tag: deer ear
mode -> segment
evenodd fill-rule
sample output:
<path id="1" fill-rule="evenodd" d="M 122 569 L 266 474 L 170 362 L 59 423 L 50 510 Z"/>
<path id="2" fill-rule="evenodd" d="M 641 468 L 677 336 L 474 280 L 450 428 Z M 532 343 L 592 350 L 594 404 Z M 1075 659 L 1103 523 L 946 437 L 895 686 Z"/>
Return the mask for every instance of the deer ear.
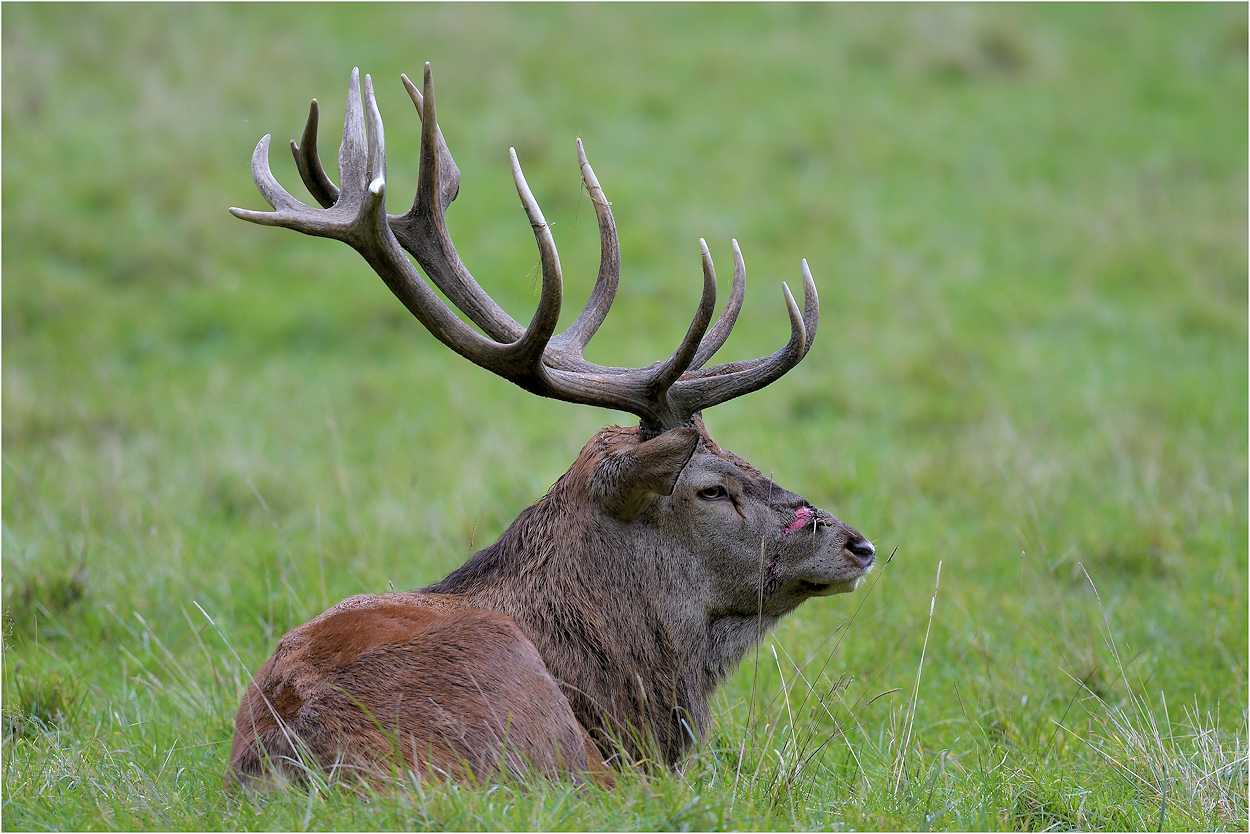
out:
<path id="1" fill-rule="evenodd" d="M 595 476 L 596 497 L 603 508 L 622 521 L 629 521 L 638 513 L 648 495 L 670 495 L 682 471 L 691 458 L 699 441 L 699 432 L 691 427 L 677 427 L 627 450 L 622 450 L 605 458 L 598 467 Z"/>

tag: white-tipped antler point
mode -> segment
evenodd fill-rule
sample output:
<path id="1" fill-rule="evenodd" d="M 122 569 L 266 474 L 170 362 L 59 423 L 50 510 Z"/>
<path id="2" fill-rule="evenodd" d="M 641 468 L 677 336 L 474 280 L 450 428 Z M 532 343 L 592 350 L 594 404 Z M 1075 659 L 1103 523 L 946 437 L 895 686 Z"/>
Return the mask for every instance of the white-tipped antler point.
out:
<path id="1" fill-rule="evenodd" d="M 806 259 L 802 259 L 801 264 L 801 275 L 803 280 L 805 297 L 809 294 L 812 296 L 812 301 L 818 303 L 818 297 L 815 283 L 808 265 Z"/>
<path id="2" fill-rule="evenodd" d="M 800 353 L 806 350 L 808 339 L 802 313 L 785 281 L 782 282 L 785 302 L 791 319 L 792 331 L 799 335 L 799 349 Z"/>
<path id="3" fill-rule="evenodd" d="M 374 195 L 381 195 L 385 187 L 385 177 L 379 176 L 372 181 L 369 186 L 369 189 Z"/>

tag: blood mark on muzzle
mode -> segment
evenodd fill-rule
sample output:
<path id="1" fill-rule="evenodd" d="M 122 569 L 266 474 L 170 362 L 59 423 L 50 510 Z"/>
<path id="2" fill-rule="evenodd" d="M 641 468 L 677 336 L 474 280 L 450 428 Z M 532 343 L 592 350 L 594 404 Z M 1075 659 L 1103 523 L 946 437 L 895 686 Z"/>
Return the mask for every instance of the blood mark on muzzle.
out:
<path id="1" fill-rule="evenodd" d="M 786 526 L 782 530 L 776 549 L 769 562 L 763 590 L 766 596 L 770 596 L 777 591 L 780 582 L 777 576 L 777 569 L 781 551 L 790 533 L 799 530 L 813 522 L 815 515 L 812 507 L 802 506 L 796 509 L 794 519 Z"/>

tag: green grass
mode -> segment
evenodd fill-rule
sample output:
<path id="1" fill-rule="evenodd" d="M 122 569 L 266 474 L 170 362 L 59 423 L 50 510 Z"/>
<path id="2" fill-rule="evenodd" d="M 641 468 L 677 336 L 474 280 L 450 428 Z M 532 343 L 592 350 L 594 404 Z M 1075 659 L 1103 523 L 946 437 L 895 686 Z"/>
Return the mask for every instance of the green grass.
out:
<path id="1" fill-rule="evenodd" d="M 79 6 L 3 5 L 3 828 L 10 829 L 772 828 L 1247 829 L 1247 6 Z M 715 438 L 897 554 L 856 595 L 809 602 L 779 627 L 717 696 L 714 731 L 674 775 L 626 775 L 613 793 L 558 784 L 398 788 L 392 796 L 362 795 L 343 787 L 243 796 L 222 789 L 233 716 L 246 681 L 283 633 L 349 594 L 420 586 L 447 573 L 545 491 L 596 429 L 626 416 L 537 399 L 467 364 L 431 339 L 347 247 L 234 221 L 227 206 L 262 207 L 247 162 L 260 135 L 274 133 L 274 171 L 295 192 L 298 177 L 283 150 L 318 97 L 331 159 L 351 66 L 373 73 L 387 130 L 391 194 L 415 188 L 419 124 L 397 79 L 434 62 L 442 126 L 465 177 L 448 222 L 470 269 L 513 316 L 526 321 L 537 299 L 537 254 L 509 178 L 505 151 L 514 145 L 560 244 L 570 322 L 597 272 L 598 234 L 577 173 L 572 139 L 581 135 L 617 217 L 625 266 L 619 301 L 589 352 L 594 361 L 642 366 L 672 351 L 698 302 L 698 237 L 706 237 L 727 283 L 732 236 L 748 261 L 748 300 L 724 359 L 761 355 L 783 344 L 788 329 L 779 286 L 808 258 L 822 295 L 821 333 L 805 363 L 766 391 L 708 411 Z"/>

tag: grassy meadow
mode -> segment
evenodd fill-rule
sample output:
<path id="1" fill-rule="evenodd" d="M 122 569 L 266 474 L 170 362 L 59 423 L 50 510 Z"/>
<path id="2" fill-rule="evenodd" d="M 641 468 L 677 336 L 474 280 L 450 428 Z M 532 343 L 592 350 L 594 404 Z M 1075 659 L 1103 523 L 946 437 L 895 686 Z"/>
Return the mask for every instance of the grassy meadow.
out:
<path id="1" fill-rule="evenodd" d="M 1247 829 L 1247 5 L 176 5 L 38 5 L 3 4 L 3 829 Z M 349 594 L 418 587 L 444 576 L 546 491 L 597 428 L 629 416 L 536 398 L 455 356 L 429 336 L 347 246 L 238 222 L 226 207 L 265 208 L 249 176 L 250 152 L 267 132 L 277 178 L 303 196 L 285 141 L 299 137 L 311 97 L 322 104 L 322 153 L 331 171 L 352 66 L 373 75 L 386 128 L 392 212 L 415 190 L 419 124 L 399 80 L 433 63 L 442 128 L 464 177 L 447 219 L 458 248 L 482 285 L 518 320 L 527 321 L 538 298 L 537 253 L 507 167 L 513 145 L 559 244 L 567 294 L 562 327 L 579 311 L 597 273 L 598 233 L 575 163 L 579 135 L 617 216 L 624 266 L 618 301 L 587 355 L 603 364 L 646 365 L 669 354 L 687 328 L 700 290 L 698 238 L 708 239 L 727 296 L 735 237 L 748 265 L 747 301 L 721 361 L 765 355 L 788 338 L 780 281 L 795 286 L 806 257 L 822 297 L 821 332 L 804 363 L 766 390 L 707 411 L 716 440 L 871 537 L 885 560 L 856 594 L 810 601 L 780 625 L 717 696 L 713 731 L 674 774 L 625 774 L 614 792 L 563 784 L 411 785 L 377 796 L 333 784 L 252 796 L 223 789 L 233 718 L 246 682 L 284 633 Z"/>

